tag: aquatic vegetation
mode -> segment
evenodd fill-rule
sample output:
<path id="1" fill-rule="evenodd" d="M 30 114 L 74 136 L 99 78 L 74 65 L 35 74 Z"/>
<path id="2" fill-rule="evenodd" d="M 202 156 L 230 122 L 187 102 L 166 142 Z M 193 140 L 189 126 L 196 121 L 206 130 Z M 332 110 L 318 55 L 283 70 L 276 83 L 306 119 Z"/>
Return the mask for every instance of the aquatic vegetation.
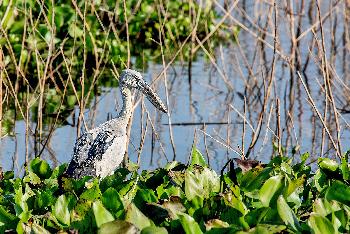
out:
<path id="1" fill-rule="evenodd" d="M 19 1 L 5 1 L 0 7 L 0 15 L 3 15 L 0 45 L 4 51 L 7 70 L 10 74 L 16 74 L 16 69 L 21 69 L 21 76 L 25 76 L 31 85 L 47 72 L 47 64 L 53 75 L 59 73 L 64 77 L 69 72 L 74 80 L 84 67 L 87 77 L 94 75 L 94 69 L 109 70 L 113 62 L 118 66 L 124 67 L 128 57 L 128 51 L 142 61 L 139 55 L 146 56 L 146 60 L 162 56 L 159 45 L 160 40 L 169 51 L 179 48 L 180 43 L 190 36 L 195 25 L 198 39 L 202 39 L 214 30 L 216 21 L 221 18 L 212 8 L 212 4 L 209 0 L 202 6 L 195 2 L 181 1 L 164 1 L 162 5 L 157 1 L 152 0 L 142 1 L 126 1 L 125 7 L 123 1 L 69 1 L 63 0 L 54 2 L 48 1 L 39 2 L 35 1 Z M 233 31 L 223 24 L 215 34 L 207 45 L 216 45 L 218 39 L 233 38 Z M 49 64 L 44 63 L 49 58 Z"/>
<path id="2" fill-rule="evenodd" d="M 207 1 L 200 5 L 196 2 L 180 1 L 165 1 L 161 4 L 155 0 L 139 1 L 123 1 L 70 1 L 64 0 L 54 1 L 18 1 L 3 1 L 0 7 L 0 20 L 1 24 L 0 39 L 0 61 L 4 61 L 4 70 L 1 71 L 3 80 L 3 98 L 9 99 L 3 109 L 4 121 L 0 135 L 12 134 L 13 123 L 13 110 L 21 112 L 20 108 L 24 109 L 29 102 L 32 121 L 40 125 L 55 121 L 59 126 L 69 116 L 76 105 L 83 109 L 87 108 L 94 97 L 100 93 L 100 87 L 115 87 L 119 84 L 111 72 L 115 68 L 125 68 L 131 55 L 134 63 L 134 67 L 147 68 L 147 61 L 161 61 L 163 54 L 167 59 L 172 59 L 177 50 L 182 50 L 177 58 L 194 60 L 197 54 L 191 50 L 191 45 L 184 42 L 191 36 L 192 29 L 196 28 L 196 36 L 201 40 L 211 33 L 211 38 L 203 43 L 205 47 L 211 50 L 220 42 L 227 40 L 233 40 L 233 33 L 238 33 L 238 29 L 229 27 L 222 23 L 219 28 L 215 28 L 221 16 L 216 13 L 212 6 L 212 1 Z M 19 120 L 26 118 L 21 114 L 17 114 L 14 119 Z M 59 121 L 47 117 L 55 117 L 59 114 Z M 4 94 L 11 93 L 10 97 Z M 181 48 L 182 43 L 186 44 Z"/>
<path id="3" fill-rule="evenodd" d="M 239 168 L 235 168 L 232 161 L 227 164 L 231 167 L 219 175 L 208 166 L 200 152 L 194 147 L 191 161 L 187 166 L 177 162 L 168 163 L 164 168 L 139 173 L 137 165 L 130 163 L 127 167 L 118 169 L 115 174 L 100 181 L 86 177 L 79 180 L 60 179 L 60 175 L 64 172 L 66 165 L 51 169 L 48 163 L 38 158 L 31 161 L 24 178 L 15 178 L 12 172 L 1 173 L 0 208 L 0 231 L 11 230 L 20 233 L 28 232 L 39 233 L 76 230 L 80 233 L 93 232 L 105 233 L 120 232 L 163 233 L 278 233 L 282 232 L 295 233 L 307 232 L 324 233 L 346 233 L 350 231 L 350 197 L 348 153 L 344 156 L 340 164 L 330 159 L 319 158 L 317 171 L 313 171 L 306 163 L 309 154 L 302 155 L 299 163 L 293 163 L 291 158 L 283 157 L 275 157 L 267 165 L 260 165 L 244 173 Z"/>

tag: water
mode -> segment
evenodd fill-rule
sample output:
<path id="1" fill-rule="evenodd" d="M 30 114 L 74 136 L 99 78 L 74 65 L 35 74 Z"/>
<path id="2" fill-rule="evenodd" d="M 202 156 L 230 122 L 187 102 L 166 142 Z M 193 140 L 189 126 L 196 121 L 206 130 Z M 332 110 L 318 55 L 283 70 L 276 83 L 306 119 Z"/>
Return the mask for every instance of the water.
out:
<path id="1" fill-rule="evenodd" d="M 261 13 L 269 7 L 266 3 L 254 4 L 246 4 L 246 11 L 255 26 L 250 23 L 247 17 L 235 11 L 232 15 L 242 23 L 250 28 L 250 32 L 242 30 L 239 36 L 240 44 L 232 43 L 219 46 L 213 53 L 217 59 L 214 65 L 202 51 L 197 60 L 192 63 L 191 72 L 191 85 L 189 81 L 189 70 L 187 62 L 174 62 L 167 72 L 170 117 L 173 124 L 172 128 L 175 150 L 175 159 L 182 162 L 188 161 L 193 143 L 195 143 L 214 169 L 220 170 L 228 158 L 239 157 L 243 146 L 246 153 L 252 138 L 253 131 L 249 125 L 256 129 L 263 102 L 264 88 L 267 84 L 272 62 L 273 50 L 267 46 L 261 47 L 252 32 L 259 36 L 258 27 L 263 28 L 266 17 L 261 17 Z M 280 101 L 280 116 L 282 135 L 282 143 L 290 154 L 293 146 L 299 145 L 300 149 L 295 156 L 297 160 L 301 152 L 309 151 L 313 158 L 320 156 L 321 148 L 322 123 L 310 104 L 304 88 L 295 70 L 291 73 L 285 60 L 277 56 L 274 81 L 266 107 L 260 135 L 250 157 L 266 162 L 272 155 L 272 141 L 277 142 L 277 97 Z M 141 136 L 141 127 L 145 130 L 146 122 L 150 120 L 159 139 L 152 138 L 152 125 L 148 123 L 144 142 L 140 158 L 141 169 L 151 169 L 163 165 L 174 158 L 174 154 L 171 142 L 167 116 L 159 112 L 145 99 L 139 104 L 135 111 L 128 153 L 131 160 L 137 163 Z M 345 72 L 348 68 L 349 54 L 341 45 L 341 36 L 344 32 L 344 21 L 340 6 L 334 10 L 338 14 L 337 37 L 339 46 L 337 53 L 332 54 L 331 39 L 334 16 L 324 22 L 327 57 L 334 72 L 332 76 L 333 93 L 338 110 L 347 109 L 349 104 L 348 90 L 349 74 Z M 300 59 L 302 68 L 308 64 L 303 76 L 307 83 L 317 107 L 322 115 L 324 110 L 324 94 L 321 89 L 323 82 L 323 77 L 319 67 L 318 50 L 313 40 L 312 31 L 300 40 Z M 14 169 L 17 173 L 23 170 L 24 157 L 26 149 L 24 121 L 17 121 L 15 127 L 15 136 L 4 136 L 0 142 L 0 153 L 1 165 L 4 170 Z M 67 125 L 55 129 L 42 156 L 54 165 L 69 162 L 76 138 L 77 128 Z M 121 106 L 119 88 L 103 88 L 102 94 L 92 101 L 93 105 L 84 112 L 86 123 L 90 128 L 104 122 L 111 116 L 116 116 Z M 278 33 L 278 48 L 281 53 L 290 57 L 291 45 L 290 20 L 281 6 L 279 10 Z M 343 151 L 347 149 L 347 143 L 350 139 L 349 123 L 350 119 L 348 113 L 342 113 L 340 117 L 340 135 Z M 148 68 L 144 74 L 145 80 L 152 81 L 164 70 L 162 65 L 148 61 Z M 164 76 L 156 82 L 157 91 L 165 102 L 165 93 Z M 315 23 L 309 19 L 304 10 L 302 18 L 302 32 L 307 30 Z M 330 142 L 326 136 L 324 155 L 334 157 L 335 153 Z M 330 117 L 327 125 L 332 136 L 336 136 L 335 120 Z M 32 158 L 34 154 L 34 138 L 30 136 L 28 146 L 29 154 Z M 247 101 L 246 111 L 247 121 L 243 136 L 244 97 Z M 273 37 L 266 36 L 265 41 L 273 46 Z M 327 14 L 328 4 L 324 2 L 321 10 Z M 150 114 L 141 111 L 142 102 Z M 268 27 L 269 34 L 273 36 L 273 28 Z M 73 123 L 72 115 L 67 118 L 68 122 Z M 80 110 L 76 109 L 76 117 Z M 294 13 L 298 8 L 294 6 Z"/>

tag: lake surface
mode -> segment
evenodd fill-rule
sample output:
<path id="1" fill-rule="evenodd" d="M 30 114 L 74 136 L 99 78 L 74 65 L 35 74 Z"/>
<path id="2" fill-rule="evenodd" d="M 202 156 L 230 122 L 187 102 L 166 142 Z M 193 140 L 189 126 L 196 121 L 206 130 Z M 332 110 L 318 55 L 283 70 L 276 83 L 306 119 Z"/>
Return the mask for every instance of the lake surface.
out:
<path id="1" fill-rule="evenodd" d="M 262 110 L 273 61 L 273 49 L 268 46 L 274 44 L 274 26 L 268 18 L 274 15 L 266 13 L 271 9 L 271 5 L 261 2 L 254 4 L 246 1 L 233 10 L 227 21 L 244 25 L 239 34 L 239 43 L 225 43 L 212 50 L 210 58 L 202 50 L 190 67 L 187 61 L 176 61 L 166 71 L 170 116 L 160 113 L 144 98 L 135 109 L 128 154 L 133 162 L 137 162 L 140 153 L 140 165 L 142 169 L 154 168 L 174 159 L 187 163 L 194 142 L 215 170 L 220 170 L 228 158 L 239 157 L 241 151 L 247 152 L 259 119 Z M 293 6 L 278 5 L 278 52 L 276 56 L 274 74 L 271 87 L 271 91 L 265 106 L 260 135 L 249 157 L 264 161 L 270 159 L 273 153 L 273 142 L 278 142 L 278 126 L 280 126 L 281 141 L 289 154 L 294 146 L 300 145 L 294 157 L 298 159 L 300 152 L 310 152 L 313 159 L 323 155 L 335 157 L 335 151 L 326 133 L 323 150 L 321 149 L 322 141 L 322 122 L 312 106 L 297 71 L 300 71 L 320 114 L 324 116 L 325 104 L 324 81 L 321 67 L 322 63 L 320 55 L 320 32 L 316 26 L 315 36 L 310 28 L 317 22 L 317 17 L 310 18 L 307 13 L 308 5 L 297 18 L 300 2 L 296 1 Z M 349 51 L 343 43 L 343 35 L 349 35 L 349 30 L 344 24 L 344 3 L 332 6 L 324 1 L 321 8 L 324 28 L 325 47 L 335 105 L 339 113 L 340 143 L 343 152 L 347 150 L 350 138 L 349 123 L 350 98 L 349 93 L 350 60 Z M 34 155 L 34 139 L 31 135 L 26 143 L 25 121 L 17 121 L 14 128 L 15 135 L 1 138 L 0 165 L 5 170 L 14 170 L 18 173 L 23 172 L 26 148 L 32 158 Z M 42 155 L 54 165 L 69 162 L 77 135 L 76 126 L 64 125 L 54 130 Z M 97 126 L 112 116 L 116 116 L 121 107 L 121 100 L 118 88 L 102 88 L 102 93 L 92 101 L 92 105 L 84 113 L 86 124 L 89 128 Z M 149 61 L 147 69 L 143 73 L 146 80 L 153 84 L 163 101 L 166 101 L 165 76 L 156 79 L 163 70 L 163 65 Z M 332 105 L 328 102 L 326 126 L 336 143 L 337 131 Z M 299 18 L 301 29 L 298 44 L 294 41 Z M 71 114 L 66 120 L 70 123 L 78 116 L 79 108 L 75 108 L 76 115 Z M 139 151 L 141 136 L 146 131 L 142 151 Z M 170 131 L 172 132 L 174 147 L 172 147 Z M 292 19 L 289 12 L 294 12 L 295 18 Z M 143 103 L 147 111 L 141 111 Z M 170 129 L 168 124 L 170 120 L 173 125 Z M 264 27 L 268 33 L 262 35 Z M 142 96 L 136 95 L 136 101 Z M 278 115 L 280 115 L 280 124 L 278 124 Z M 34 129 L 36 123 L 31 123 Z M 246 122 L 242 119 L 245 114 Z"/>

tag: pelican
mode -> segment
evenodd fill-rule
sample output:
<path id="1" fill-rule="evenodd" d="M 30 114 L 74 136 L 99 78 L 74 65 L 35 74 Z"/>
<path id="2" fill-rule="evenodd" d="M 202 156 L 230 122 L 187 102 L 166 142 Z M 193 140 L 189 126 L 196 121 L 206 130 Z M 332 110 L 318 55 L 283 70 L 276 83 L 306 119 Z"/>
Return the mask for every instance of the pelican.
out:
<path id="1" fill-rule="evenodd" d="M 121 74 L 119 81 L 119 86 L 122 94 L 123 106 L 118 116 L 102 124 L 97 127 L 86 132 L 77 139 L 73 152 L 73 156 L 65 173 L 67 176 L 78 180 L 84 176 L 90 176 L 103 178 L 114 173 L 115 169 L 119 166 L 122 161 L 127 148 L 127 131 L 126 129 L 132 114 L 132 100 L 133 98 L 131 90 L 136 89 L 140 90 L 156 108 L 165 113 L 167 113 L 167 109 L 159 97 L 150 87 L 145 81 L 140 73 L 130 69 L 126 69 Z"/>

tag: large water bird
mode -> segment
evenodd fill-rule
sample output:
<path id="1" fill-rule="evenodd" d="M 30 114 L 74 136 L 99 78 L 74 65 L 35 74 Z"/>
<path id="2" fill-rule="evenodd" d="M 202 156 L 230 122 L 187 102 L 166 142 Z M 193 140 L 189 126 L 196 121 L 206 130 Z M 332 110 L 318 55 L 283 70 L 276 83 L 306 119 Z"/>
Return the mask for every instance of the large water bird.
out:
<path id="1" fill-rule="evenodd" d="M 133 104 L 132 101 L 132 89 L 137 89 L 141 91 L 155 107 L 167 114 L 167 109 L 159 97 L 150 87 L 145 81 L 140 73 L 131 69 L 127 69 L 122 72 L 119 81 L 119 88 L 120 86 L 123 102 L 123 106 L 118 116 L 102 124 L 97 127 L 86 132 L 80 137 L 77 140 L 74 149 L 73 156 L 65 174 L 69 177 L 78 179 L 84 176 L 90 176 L 102 178 L 113 173 L 122 161 L 127 148 L 127 126 L 132 113 Z"/>

